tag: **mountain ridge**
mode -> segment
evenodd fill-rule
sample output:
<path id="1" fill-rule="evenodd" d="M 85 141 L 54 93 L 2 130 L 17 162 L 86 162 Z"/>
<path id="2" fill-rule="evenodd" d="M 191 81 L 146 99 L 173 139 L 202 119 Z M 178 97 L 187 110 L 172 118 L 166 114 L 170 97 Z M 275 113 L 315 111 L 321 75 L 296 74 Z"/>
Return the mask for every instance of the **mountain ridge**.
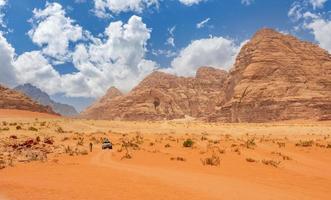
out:
<path id="1" fill-rule="evenodd" d="M 60 114 L 63 116 L 76 116 L 79 114 L 78 113 L 74 107 L 69 105 L 60 103 L 53 101 L 47 93 L 29 83 L 25 83 L 27 84 L 20 85 L 14 88 L 17 91 L 23 92 L 24 94 L 28 96 L 42 105 L 46 106 L 50 106 L 55 112 Z"/>

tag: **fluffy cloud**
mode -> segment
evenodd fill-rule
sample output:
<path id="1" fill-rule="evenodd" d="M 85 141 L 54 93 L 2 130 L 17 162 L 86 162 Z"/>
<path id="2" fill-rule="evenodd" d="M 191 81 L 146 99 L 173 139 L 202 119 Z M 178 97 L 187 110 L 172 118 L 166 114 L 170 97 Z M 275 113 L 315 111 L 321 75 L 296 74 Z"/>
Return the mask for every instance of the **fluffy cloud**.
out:
<path id="1" fill-rule="evenodd" d="M 44 49 L 42 49 L 43 54 L 54 58 L 58 61 L 63 62 L 68 60 L 70 56 L 68 48 L 70 42 L 75 42 L 83 38 L 83 33 L 82 28 L 78 25 L 74 25 L 74 21 L 68 17 L 65 16 L 65 12 L 61 5 L 57 3 L 47 3 L 46 8 L 42 10 L 36 9 L 33 10 L 34 15 L 32 19 L 33 27 L 28 33 L 34 43 L 35 43 Z"/>
<path id="2" fill-rule="evenodd" d="M 101 97 L 110 86 L 115 86 L 124 91 L 128 91 L 146 76 L 154 70 L 159 67 L 155 62 L 145 59 L 147 41 L 149 40 L 151 31 L 143 22 L 141 18 L 137 16 L 132 16 L 127 23 L 120 21 L 110 23 L 103 33 L 95 37 L 91 35 L 85 35 L 87 32 L 77 25 L 73 25 L 74 21 L 65 16 L 65 12 L 61 5 L 56 3 L 47 3 L 45 10 L 34 10 L 33 23 L 34 27 L 29 33 L 33 41 L 41 46 L 41 49 L 37 51 L 26 52 L 21 55 L 16 56 L 15 51 L 3 36 L 1 32 L 0 37 L 0 59 L 2 63 L 0 66 L 0 77 L 1 83 L 10 86 L 15 86 L 16 84 L 31 83 L 50 94 L 61 94 L 71 97 Z M 69 74 L 59 74 L 52 64 L 63 61 L 67 60 L 73 64 L 77 71 Z M 69 43 L 72 43 L 74 49 L 68 50 Z M 79 40 L 83 37 L 84 40 Z"/>
<path id="3" fill-rule="evenodd" d="M 103 40 L 96 39 L 93 43 L 86 45 L 81 44 L 77 46 L 73 56 L 73 63 L 80 72 L 71 76 L 67 76 L 66 79 L 72 81 L 72 80 L 83 79 L 79 82 L 84 82 L 90 93 L 84 96 L 101 96 L 107 88 L 113 85 L 123 90 L 128 91 L 143 78 L 152 71 L 157 68 L 157 64 L 144 58 L 146 51 L 145 47 L 148 39 L 150 38 L 150 31 L 142 21 L 141 17 L 133 16 L 129 20 L 127 24 L 124 24 L 120 21 L 111 23 L 106 29 L 104 34 L 106 38 Z M 78 91 L 71 90 L 69 93 L 74 96 L 76 95 L 80 95 L 82 91 L 78 87 Z"/>
<path id="4" fill-rule="evenodd" d="M 305 28 L 311 30 L 312 34 L 313 34 L 315 39 L 315 40 L 320 44 L 318 45 L 327 50 L 331 53 L 331 20 L 328 20 L 324 19 L 320 16 L 312 14 L 307 14 L 306 12 L 305 18 L 310 18 L 308 22 L 305 22 L 304 27 Z"/>
<path id="5" fill-rule="evenodd" d="M 0 31 L 0 62 L 1 60 L 0 69 L 0 84 L 3 84 L 9 86 L 14 86 L 16 83 L 16 77 L 13 64 L 15 53 L 13 47 L 7 42 L 6 37 L 5 39 Z"/>
<path id="6" fill-rule="evenodd" d="M 157 5 L 157 7 L 159 3 L 158 0 L 94 0 L 94 4 L 95 12 L 97 16 L 103 18 L 108 17 L 110 16 L 108 12 L 114 13 L 117 14 L 121 12 L 125 12 L 130 11 L 141 13 L 144 9 L 145 8 L 153 5 Z"/>
<path id="7" fill-rule="evenodd" d="M 203 1 L 207 1 L 205 0 L 179 0 L 179 2 L 187 6 L 191 6 L 195 4 L 198 4 Z"/>
<path id="8" fill-rule="evenodd" d="M 48 62 L 41 53 L 40 51 L 34 51 L 30 52 L 27 52 L 21 55 L 15 60 L 14 64 L 18 83 L 22 84 L 26 83 L 30 83 L 46 91 L 50 94 L 54 94 L 61 91 L 62 86 L 61 83 L 61 78 L 59 74 Z"/>
<path id="9" fill-rule="evenodd" d="M 233 65 L 236 56 L 240 50 L 240 46 L 237 46 L 233 40 L 226 39 L 222 37 L 212 37 L 212 38 L 196 40 L 190 43 L 186 48 L 182 49 L 178 56 L 171 63 L 172 67 L 165 70 L 178 75 L 185 76 L 194 76 L 196 71 L 198 67 L 203 66 L 211 66 L 222 69 L 229 69 Z"/>

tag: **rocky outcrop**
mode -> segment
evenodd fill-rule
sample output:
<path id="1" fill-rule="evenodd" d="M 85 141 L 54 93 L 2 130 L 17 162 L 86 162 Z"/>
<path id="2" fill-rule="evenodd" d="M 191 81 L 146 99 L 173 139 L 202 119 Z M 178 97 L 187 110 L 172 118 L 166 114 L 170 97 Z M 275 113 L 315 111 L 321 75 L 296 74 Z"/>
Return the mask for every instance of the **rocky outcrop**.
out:
<path id="1" fill-rule="evenodd" d="M 51 99 L 49 95 L 38 88 L 32 85 L 27 83 L 28 84 L 21 85 L 16 87 L 15 90 L 19 91 L 23 93 L 35 101 L 36 101 L 40 104 L 46 106 L 50 106 L 55 112 L 60 114 L 63 116 L 74 116 L 79 115 L 74 107 L 69 105 L 56 102 Z"/>
<path id="2" fill-rule="evenodd" d="M 255 34 L 255 35 L 241 50 L 225 84 L 225 95 L 223 101 L 218 105 L 217 112 L 209 116 L 209 119 L 213 121 L 240 122 L 263 122 L 300 119 L 325 120 L 331 120 L 331 55 L 326 51 L 311 43 L 301 41 L 292 36 L 282 34 L 270 29 L 263 29 Z"/>
<path id="3" fill-rule="evenodd" d="M 222 91 L 223 84 L 226 79 L 227 73 L 224 71 L 208 67 L 203 67 L 198 70 L 195 78 L 188 78 L 180 77 L 162 72 L 154 72 L 146 78 L 128 94 L 123 96 L 120 95 L 114 96 L 108 94 L 81 114 L 83 118 L 104 119 L 139 120 L 157 120 L 183 118 L 189 116 L 198 118 L 204 116 L 204 114 L 214 112 L 215 107 L 219 100 L 224 95 Z"/>
<path id="4" fill-rule="evenodd" d="M 292 36 L 279 33 L 271 29 L 262 29 L 256 33 L 252 39 L 242 48 L 230 73 L 207 67 L 200 68 L 194 78 L 184 78 L 156 71 L 146 78 L 135 88 L 129 94 L 112 98 L 105 97 L 104 103 L 100 103 L 96 110 L 94 105 L 85 111 L 82 116 L 87 118 L 102 119 L 147 120 L 154 120 L 184 118 L 186 115 L 210 121 L 235 122 L 264 122 L 301 119 L 318 120 L 331 120 L 331 55 L 326 51 L 311 43 L 302 41 Z"/>
<path id="5" fill-rule="evenodd" d="M 36 112 L 54 114 L 58 115 L 53 111 L 51 107 L 41 105 L 31 99 L 22 93 L 2 86 L 0 84 L 0 109 L 9 109 L 26 110 Z"/>

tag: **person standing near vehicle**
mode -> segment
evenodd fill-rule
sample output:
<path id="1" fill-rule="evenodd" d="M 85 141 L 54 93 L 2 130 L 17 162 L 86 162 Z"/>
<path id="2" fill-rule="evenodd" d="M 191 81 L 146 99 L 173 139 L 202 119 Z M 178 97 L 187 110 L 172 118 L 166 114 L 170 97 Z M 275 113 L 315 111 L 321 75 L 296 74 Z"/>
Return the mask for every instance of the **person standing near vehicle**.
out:
<path id="1" fill-rule="evenodd" d="M 89 143 L 90 151 L 91 153 L 93 149 L 93 143 L 91 142 Z"/>

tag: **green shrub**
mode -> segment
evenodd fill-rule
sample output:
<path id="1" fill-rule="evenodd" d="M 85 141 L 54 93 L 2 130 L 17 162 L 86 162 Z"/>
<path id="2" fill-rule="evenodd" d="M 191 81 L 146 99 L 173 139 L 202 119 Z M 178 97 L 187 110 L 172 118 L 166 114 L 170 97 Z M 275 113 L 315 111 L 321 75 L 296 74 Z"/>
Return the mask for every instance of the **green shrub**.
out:
<path id="1" fill-rule="evenodd" d="M 192 147 L 194 143 L 192 139 L 187 139 L 183 142 L 183 146 L 187 148 L 190 147 Z"/>

